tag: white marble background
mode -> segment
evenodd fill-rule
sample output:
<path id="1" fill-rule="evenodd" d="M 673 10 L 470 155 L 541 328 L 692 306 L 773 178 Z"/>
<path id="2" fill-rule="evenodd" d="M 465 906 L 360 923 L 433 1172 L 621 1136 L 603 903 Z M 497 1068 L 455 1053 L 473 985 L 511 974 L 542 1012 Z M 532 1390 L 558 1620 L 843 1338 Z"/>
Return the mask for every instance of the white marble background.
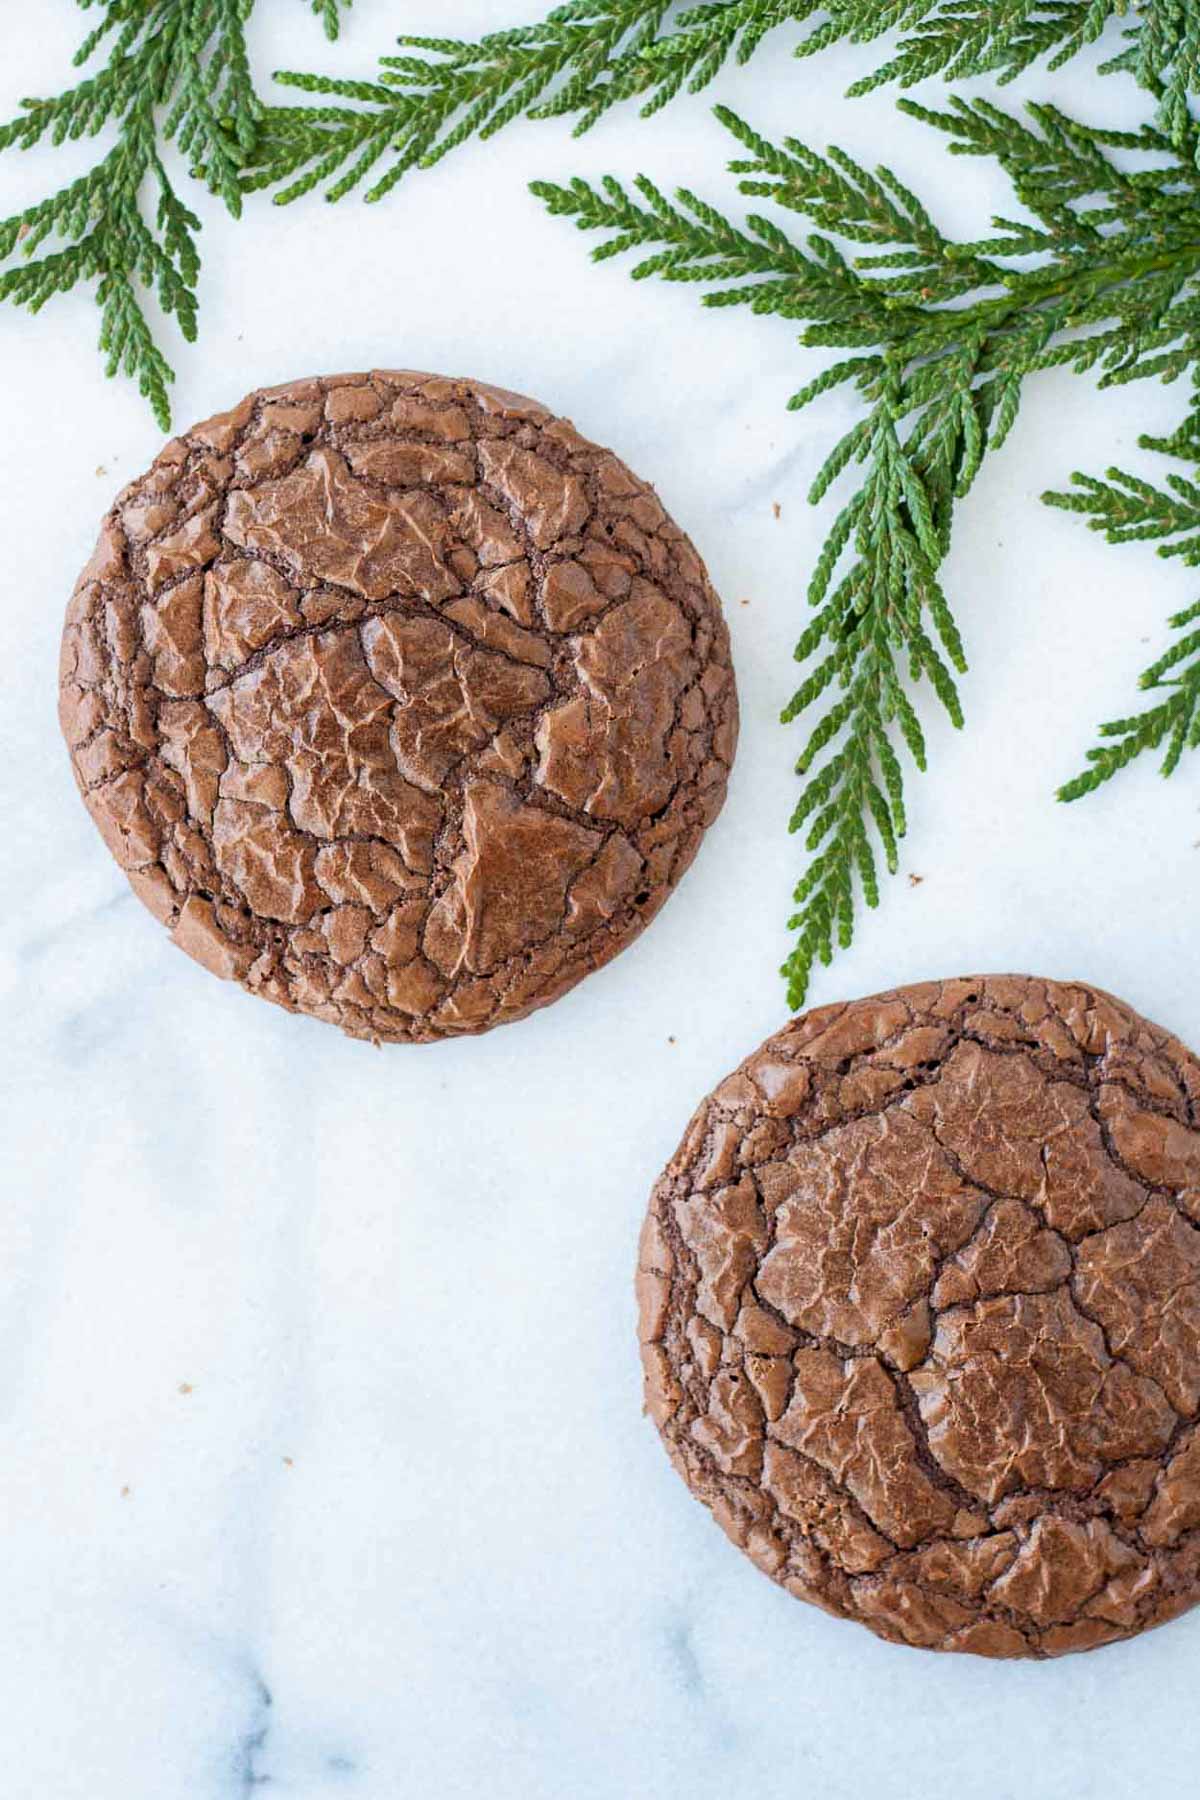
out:
<path id="1" fill-rule="evenodd" d="M 821 524 L 803 505 L 807 481 L 839 421 L 837 401 L 795 420 L 782 407 L 809 363 L 782 322 L 700 310 L 693 295 L 587 267 L 584 241 L 525 194 L 530 176 L 644 169 L 723 199 L 725 143 L 707 108 L 719 96 L 768 128 L 886 158 L 964 233 L 1007 196 L 985 166 L 955 162 L 883 97 L 850 105 L 838 96 L 866 56 L 792 64 L 785 31 L 754 65 L 637 129 L 619 115 L 578 144 L 558 125 L 522 126 L 406 185 L 383 208 L 254 205 L 240 227 L 203 203 L 202 344 L 178 355 L 177 418 L 203 416 L 263 381 L 381 362 L 472 373 L 541 395 L 651 478 L 699 544 L 728 603 L 746 723 L 728 806 L 685 886 L 642 942 L 552 1010 L 480 1041 L 381 1053 L 242 997 L 179 955 L 130 895 L 76 798 L 54 718 L 61 610 L 112 490 L 151 459 L 159 434 L 135 393 L 101 379 L 88 300 L 57 300 L 38 326 L 0 310 L 3 609 L 3 1199 L 0 1222 L 0 1783 L 5 1800 L 223 1800 L 261 1788 L 288 1800 L 641 1800 L 666 1795 L 836 1800 L 1110 1800 L 1196 1791 L 1200 1614 L 1140 1642 L 1049 1666 L 995 1666 L 892 1648 L 796 1604 L 741 1560 L 675 1478 L 640 1412 L 629 1278 L 643 1198 L 699 1096 L 785 1016 L 778 967 L 797 852 L 786 836 L 796 741 L 776 725 Z M 914 778 L 903 876 L 813 997 L 821 1001 L 927 976 L 1012 967 L 1093 979 L 1200 1042 L 1200 764 L 1165 785 L 1145 765 L 1081 808 L 1055 809 L 1052 787 L 1077 767 L 1095 719 L 1117 713 L 1197 578 L 1136 548 L 1114 553 L 1035 498 L 1073 468 L 1139 458 L 1136 430 L 1172 424 L 1184 394 L 1137 388 L 1100 397 L 1063 375 L 1031 391 L 1021 425 L 964 510 L 948 577 L 972 658 L 963 735 L 932 724 L 930 777 Z M 252 34 L 255 63 L 368 71 L 397 28 L 467 32 L 512 21 L 514 0 L 361 0 L 334 51 L 296 0 L 261 0 Z M 64 0 L 6 18 L 3 103 L 58 85 L 81 20 Z M 1080 109 L 1137 110 L 1131 95 L 1082 66 L 1025 85 Z M 47 182 L 46 156 L 0 166 L 5 211 Z"/>

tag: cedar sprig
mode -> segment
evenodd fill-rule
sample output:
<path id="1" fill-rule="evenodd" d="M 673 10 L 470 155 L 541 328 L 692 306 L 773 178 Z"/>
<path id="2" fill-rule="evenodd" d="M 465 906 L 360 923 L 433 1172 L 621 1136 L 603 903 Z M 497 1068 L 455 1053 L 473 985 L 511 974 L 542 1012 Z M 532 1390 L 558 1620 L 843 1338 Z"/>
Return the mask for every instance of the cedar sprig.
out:
<path id="1" fill-rule="evenodd" d="M 109 376 L 120 372 L 135 380 L 163 430 L 169 428 L 171 367 L 157 343 L 146 309 L 151 294 L 188 342 L 195 339 L 199 220 L 180 196 L 163 162 L 164 145 L 174 144 L 198 179 L 237 217 L 242 207 L 242 171 L 252 152 L 260 114 L 247 59 L 244 27 L 255 0 L 78 0 L 82 10 L 100 15 L 73 60 L 81 68 L 106 50 L 105 63 L 57 96 L 25 100 L 17 117 L 0 126 L 0 151 L 92 138 L 108 127 L 116 142 L 87 172 L 0 223 L 0 297 L 37 313 L 54 295 L 93 282 L 101 319 L 99 342 Z M 330 0 L 321 10 L 327 30 L 336 26 L 339 0 Z"/>
<path id="2" fill-rule="evenodd" d="M 312 12 L 323 25 L 326 37 L 331 41 L 336 40 L 339 34 L 343 9 L 348 10 L 353 4 L 353 0 L 309 0 Z"/>
<path id="3" fill-rule="evenodd" d="M 644 176 L 628 192 L 616 181 L 533 184 L 550 211 L 606 235 L 597 258 L 637 252 L 634 278 L 705 284 L 704 302 L 802 321 L 801 344 L 842 354 L 792 397 L 791 407 L 807 406 L 838 385 L 856 391 L 862 411 L 825 460 L 812 485 L 812 501 L 849 485 L 808 586 L 812 617 L 796 648 L 805 676 L 781 715 L 786 724 L 806 715 L 810 734 L 796 766 L 803 783 L 791 821 L 809 856 L 795 892 L 794 945 L 785 967 L 791 1005 L 802 1005 L 814 966 L 853 939 L 857 898 L 877 905 L 879 860 L 894 871 L 905 826 L 904 757 L 925 767 L 925 737 L 916 702 L 927 684 L 955 726 L 962 722 L 955 677 L 966 666 L 962 644 L 940 577 L 957 504 L 969 493 L 987 453 L 1000 447 L 1014 426 L 1025 381 L 1043 369 L 1062 365 L 1110 384 L 1155 376 L 1169 380 L 1200 361 L 1200 181 L 1191 129 L 1177 146 L 1156 126 L 1120 133 L 1091 128 L 1046 105 L 1018 119 L 987 101 L 954 99 L 943 113 L 902 100 L 903 110 L 946 135 L 953 153 L 996 157 L 1027 216 L 992 219 L 990 235 L 970 244 L 948 240 L 921 202 L 887 169 L 868 170 L 836 148 L 821 156 L 793 138 L 774 145 L 725 108 L 717 114 L 745 152 L 730 165 L 741 193 L 803 218 L 810 229 L 799 241 L 761 213 L 736 222 L 689 190 L 669 199 Z"/>
<path id="4" fill-rule="evenodd" d="M 855 96 L 889 83 L 910 86 L 935 76 L 948 81 L 995 74 L 1001 84 L 1010 82 L 1039 62 L 1054 71 L 1099 39 L 1112 21 L 1126 20 L 1123 49 L 1100 65 L 1100 73 L 1127 72 L 1159 99 L 1158 126 L 1175 141 L 1188 129 L 1188 96 L 1200 88 L 1200 10 L 1186 0 L 825 0 L 825 18 L 798 48 L 798 55 L 811 55 L 840 39 L 862 44 L 901 33 L 895 52 L 877 69 L 848 90 Z"/>
<path id="5" fill-rule="evenodd" d="M 1195 418 L 1171 439 L 1140 438 L 1141 446 L 1188 461 L 1193 474 L 1168 473 L 1163 487 L 1114 466 L 1104 479 L 1076 473 L 1073 490 L 1045 494 L 1047 503 L 1084 515 L 1089 525 L 1113 544 L 1156 541 L 1159 556 L 1179 559 L 1192 568 L 1200 564 L 1200 421 Z M 1168 626 L 1180 634 L 1139 677 L 1138 688 L 1154 697 L 1142 712 L 1107 721 L 1097 727 L 1101 742 L 1087 752 L 1087 767 L 1058 791 L 1060 799 L 1072 802 L 1096 790 L 1143 752 L 1163 752 L 1159 770 L 1165 777 L 1174 773 L 1185 751 L 1200 748 L 1200 604 L 1199 600 L 1170 617 Z"/>
<path id="6" fill-rule="evenodd" d="M 657 112 L 681 91 L 699 92 L 730 58 L 744 64 L 775 26 L 808 17 L 819 0 L 716 0 L 681 11 L 669 0 L 567 0 L 538 21 L 471 40 L 407 35 L 398 39 L 401 55 L 384 55 L 376 82 L 286 71 L 277 74 L 279 83 L 325 101 L 324 105 L 270 108 L 264 114 L 258 157 L 247 187 L 277 187 L 276 202 L 287 203 L 320 186 L 334 202 L 369 178 L 364 198 L 380 200 L 413 168 L 430 168 L 469 139 L 488 139 L 519 117 L 542 119 L 574 115 L 577 136 L 620 102 L 638 98 L 643 118 Z"/>
<path id="7" fill-rule="evenodd" d="M 822 21 L 798 48 L 797 55 L 812 55 L 842 39 L 860 45 L 901 33 L 895 52 L 877 69 L 854 84 L 850 92 L 859 95 L 891 82 L 909 86 L 937 75 L 946 81 L 995 73 L 1001 82 L 1011 81 L 1041 59 L 1056 69 L 1098 37 L 1111 16 L 1127 13 L 1126 0 L 827 0 Z"/>
<path id="8" fill-rule="evenodd" d="M 899 49 L 880 77 L 901 81 L 995 70 L 1006 79 L 1040 57 L 1062 61 L 1096 36 L 1110 17 L 1128 16 L 1127 45 L 1106 67 L 1127 69 L 1157 95 L 1162 132 L 1179 147 L 1190 133 L 1187 104 L 1200 68 L 1199 10 L 1185 0 L 1151 0 L 1129 12 L 1126 0 L 711 0 L 681 7 L 676 0 L 569 0 L 535 22 L 473 40 L 410 37 L 400 40 L 401 55 L 383 57 L 376 81 L 286 73 L 279 79 L 322 103 L 264 108 L 256 98 L 247 65 L 244 26 L 255 0 L 78 0 L 82 9 L 101 15 L 75 58 L 81 66 L 107 50 L 106 65 L 58 96 L 29 102 L 0 133 L 0 151 L 118 128 L 118 155 L 100 162 L 83 178 L 1 224 L 19 235 L 7 256 L 22 259 L 47 244 L 32 280 L 21 266 L 0 273 L 0 295 L 36 311 L 55 293 L 94 280 L 109 369 L 132 373 L 165 423 L 170 367 L 156 346 L 144 308 L 148 288 L 189 338 L 195 333 L 196 220 L 165 173 L 162 146 L 175 140 L 196 173 L 236 216 L 242 192 L 272 185 L 283 202 L 322 185 L 332 200 L 363 184 L 367 199 L 379 199 L 411 169 L 430 166 L 475 136 L 488 137 L 518 117 L 572 117 L 581 132 L 619 103 L 636 99 L 644 116 L 708 84 L 728 61 L 743 63 L 781 26 L 817 22 L 796 50 L 806 55 L 838 39 L 868 40 L 899 33 Z M 307 0 L 331 37 L 352 0 Z"/>
<path id="9" fill-rule="evenodd" d="M 1098 39 L 1112 20 L 1128 19 L 1123 49 L 1102 65 L 1102 72 L 1129 71 L 1159 100 L 1159 128 L 1178 145 L 1187 130 L 1188 96 L 1200 87 L 1200 9 L 1189 0 L 1087 0 L 713 0 L 681 7 L 672 0 L 567 0 L 535 21 L 473 39 L 407 36 L 398 39 L 403 55 L 383 55 L 374 81 L 282 70 L 278 81 L 322 103 L 266 109 L 250 187 L 273 187 L 284 204 L 320 186 L 333 201 L 363 184 L 367 201 L 379 200 L 413 169 L 429 168 L 469 140 L 490 138 L 516 119 L 572 118 L 577 136 L 622 102 L 637 101 L 642 118 L 659 111 L 679 94 L 702 91 L 730 59 L 744 65 L 782 26 L 812 25 L 793 48 L 806 58 L 838 42 L 867 43 L 893 37 L 897 46 L 881 67 L 852 86 L 857 95 L 889 82 L 907 86 L 936 75 L 949 80 L 992 73 L 1007 82 L 1039 62 L 1056 69 Z"/>

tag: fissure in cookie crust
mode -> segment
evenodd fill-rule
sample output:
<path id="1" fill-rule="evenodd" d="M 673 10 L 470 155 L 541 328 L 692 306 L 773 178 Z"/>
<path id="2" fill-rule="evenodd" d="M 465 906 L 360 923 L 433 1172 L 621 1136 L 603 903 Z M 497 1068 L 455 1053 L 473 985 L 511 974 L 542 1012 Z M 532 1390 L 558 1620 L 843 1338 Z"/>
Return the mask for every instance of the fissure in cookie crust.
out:
<path id="1" fill-rule="evenodd" d="M 723 800 L 738 722 L 726 627 L 701 561 L 646 484 L 535 402 L 480 384 L 396 371 L 309 380 L 258 393 L 168 445 L 148 472 L 119 495 L 67 611 L 59 710 L 83 800 L 139 896 L 193 958 L 267 999 L 336 1023 L 357 1038 L 413 1042 L 484 1030 L 553 1000 L 621 950 L 651 919 L 686 868 Z"/>
<path id="2" fill-rule="evenodd" d="M 1172 1619 L 1200 1600 L 1200 1063 L 1177 1041 L 1113 998 L 1083 985 L 1004 976 L 926 984 L 806 1014 L 763 1045 L 700 1108 L 651 1198 L 639 1256 L 640 1329 L 648 1406 L 678 1472 L 756 1564 L 793 1593 L 901 1643 L 1001 1657 L 1047 1657 L 1103 1645 Z"/>

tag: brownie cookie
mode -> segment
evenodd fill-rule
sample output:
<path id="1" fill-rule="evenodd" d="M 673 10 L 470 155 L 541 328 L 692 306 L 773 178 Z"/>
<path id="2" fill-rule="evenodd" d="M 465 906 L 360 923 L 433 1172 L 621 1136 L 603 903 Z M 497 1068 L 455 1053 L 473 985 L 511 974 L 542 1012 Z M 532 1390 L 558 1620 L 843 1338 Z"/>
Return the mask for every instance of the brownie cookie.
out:
<path id="1" fill-rule="evenodd" d="M 700 558 L 643 481 L 537 403 L 480 383 L 389 371 L 301 381 L 258 393 L 172 442 L 116 500 L 67 610 L 59 713 L 84 801 L 139 897 L 196 961 L 263 997 L 375 1041 L 421 1042 L 491 1028 L 555 999 L 637 936 L 683 874 L 723 800 L 738 724 L 727 629 Z"/>
<path id="2" fill-rule="evenodd" d="M 1097 1647 L 1172 1619 L 1200 1600 L 1200 1062 L 1170 1035 L 1087 985 L 1004 976 L 934 982 L 807 1014 L 770 1039 L 702 1104 L 652 1195 L 641 1246 L 638 1282 L 647 1404 L 676 1468 L 738 1546 L 788 1591 L 900 1643 L 1000 1657 L 1047 1657 Z"/>

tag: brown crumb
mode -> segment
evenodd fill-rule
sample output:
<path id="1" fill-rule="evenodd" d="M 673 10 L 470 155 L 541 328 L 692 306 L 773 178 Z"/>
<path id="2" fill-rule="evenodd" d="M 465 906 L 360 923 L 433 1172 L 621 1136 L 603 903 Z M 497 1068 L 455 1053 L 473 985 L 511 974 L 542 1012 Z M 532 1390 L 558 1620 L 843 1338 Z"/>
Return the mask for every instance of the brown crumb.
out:
<path id="1" fill-rule="evenodd" d="M 106 465 L 97 465 L 95 472 L 96 477 L 102 477 L 107 475 L 108 471 Z"/>
<path id="2" fill-rule="evenodd" d="M 776 520 L 780 519 L 782 515 L 782 510 L 781 503 L 777 502 L 773 502 L 773 513 Z"/>
<path id="3" fill-rule="evenodd" d="M 178 1392 L 182 1395 L 189 1395 L 194 1391 L 192 1384 L 185 1382 L 181 1382 L 178 1388 Z"/>
<path id="4" fill-rule="evenodd" d="M 749 606 L 751 602 L 748 598 L 742 598 L 739 603 L 743 606 Z"/>
<path id="5" fill-rule="evenodd" d="M 925 879 L 923 876 L 913 873 L 909 873 L 908 880 L 911 887 L 915 888 L 922 884 Z"/>
<path id="6" fill-rule="evenodd" d="M 669 1035 L 667 1040 L 669 1044 L 674 1045 L 677 1041 L 675 1036 Z"/>
<path id="7" fill-rule="evenodd" d="M 120 1489 L 120 1497 L 123 1499 L 130 1497 L 131 1489 L 127 1484 Z"/>

